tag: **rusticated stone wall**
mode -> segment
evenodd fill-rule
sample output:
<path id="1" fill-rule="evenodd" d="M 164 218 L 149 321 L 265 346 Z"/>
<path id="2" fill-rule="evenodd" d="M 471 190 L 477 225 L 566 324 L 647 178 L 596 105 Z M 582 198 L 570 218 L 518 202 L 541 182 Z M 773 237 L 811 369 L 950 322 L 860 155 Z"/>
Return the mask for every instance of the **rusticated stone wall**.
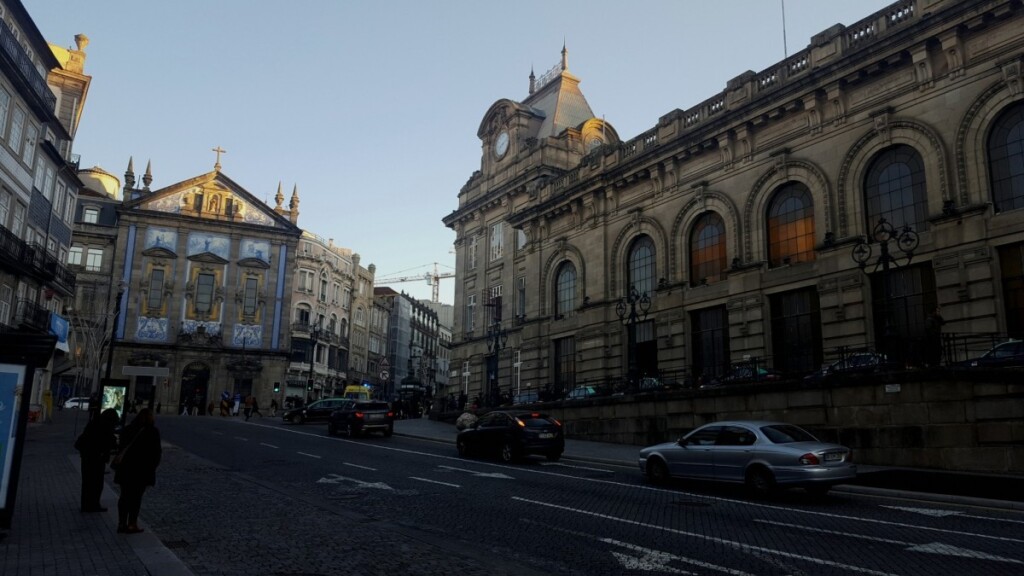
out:
<path id="1" fill-rule="evenodd" d="M 862 464 L 915 467 L 971 472 L 1024 473 L 1024 372 L 1008 371 L 985 374 L 912 373 L 886 378 L 875 375 L 842 381 L 826 387 L 812 386 L 800 382 L 773 384 L 770 390 L 756 385 L 715 389 L 600 398 L 544 405 L 543 410 L 564 422 L 569 438 L 639 445 L 644 445 L 674 439 L 698 425 L 718 420 L 737 419 L 781 420 L 805 427 L 823 439 L 839 442 L 854 449 L 856 461 Z"/>

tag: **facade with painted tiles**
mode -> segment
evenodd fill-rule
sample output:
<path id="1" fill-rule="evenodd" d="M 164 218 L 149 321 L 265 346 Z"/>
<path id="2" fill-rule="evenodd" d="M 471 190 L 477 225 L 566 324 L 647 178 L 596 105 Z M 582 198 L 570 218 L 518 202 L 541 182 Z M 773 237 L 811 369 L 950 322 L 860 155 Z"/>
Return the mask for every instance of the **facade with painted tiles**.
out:
<path id="1" fill-rule="evenodd" d="M 560 392 L 581 384 L 621 381 L 629 375 L 694 380 L 722 375 L 734 363 L 755 359 L 794 376 L 812 371 L 840 347 L 880 349 L 911 366 L 924 362 L 925 318 L 939 304 L 949 333 L 1024 335 L 1024 7 L 1013 1 L 903 0 L 850 25 L 837 25 L 816 35 L 805 49 L 763 71 L 739 73 L 723 90 L 693 107 L 665 112 L 647 132 L 623 141 L 609 121 L 594 117 L 563 52 L 561 63 L 538 80 L 532 74 L 526 99 L 501 99 L 490 106 L 480 124 L 481 164 L 458 193 L 458 207 L 442 221 L 457 233 L 456 313 L 451 363 L 461 367 L 471 397 L 512 387 L 512 358 L 518 358 L 519 379 Z M 491 352 L 502 330 L 508 335 L 507 347 Z M 488 377 L 492 357 L 497 357 L 497 381 Z M 894 258 L 887 272 L 883 248 Z"/>

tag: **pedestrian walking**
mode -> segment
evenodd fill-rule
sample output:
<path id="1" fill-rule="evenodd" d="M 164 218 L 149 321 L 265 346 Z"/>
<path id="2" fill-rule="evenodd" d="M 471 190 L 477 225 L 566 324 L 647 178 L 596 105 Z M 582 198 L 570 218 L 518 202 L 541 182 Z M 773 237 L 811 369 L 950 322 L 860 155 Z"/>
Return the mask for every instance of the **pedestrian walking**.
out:
<path id="1" fill-rule="evenodd" d="M 208 405 L 206 415 L 212 415 L 214 411 L 215 405 L 213 401 L 211 400 Z"/>
<path id="2" fill-rule="evenodd" d="M 120 485 L 120 497 L 118 501 L 118 533 L 134 534 L 144 531 L 137 525 L 143 495 L 147 487 L 155 486 L 155 474 L 162 458 L 162 451 L 159 431 L 155 425 L 155 418 L 151 410 L 147 408 L 138 412 L 132 423 L 122 432 L 120 449 L 111 466 L 115 469 L 114 482 Z"/>
<path id="3" fill-rule="evenodd" d="M 103 490 L 105 467 L 111 455 L 117 448 L 117 438 L 115 431 L 118 421 L 118 415 L 115 409 L 108 408 L 88 423 L 82 433 L 75 442 L 75 449 L 79 451 L 81 459 L 81 512 L 103 512 L 108 509 L 102 507 L 100 502 Z"/>
<path id="4" fill-rule="evenodd" d="M 250 419 L 252 415 L 254 397 L 250 394 L 245 397 L 244 404 L 243 412 L 246 422 Z"/>
<path id="5" fill-rule="evenodd" d="M 271 417 L 275 417 L 276 416 L 276 412 L 278 409 L 278 404 L 276 398 L 275 398 L 271 400 L 270 409 L 270 413 Z"/>
<path id="6" fill-rule="evenodd" d="M 263 418 L 263 414 L 260 412 L 258 400 L 253 396 L 252 407 L 252 411 L 251 415 L 257 415 L 261 418 Z"/>
<path id="7" fill-rule="evenodd" d="M 937 367 L 940 365 L 942 356 L 942 327 L 946 321 L 942 316 L 940 307 L 937 305 L 925 320 L 925 352 L 924 356 L 925 364 L 930 367 Z"/>
<path id="8" fill-rule="evenodd" d="M 237 416 L 239 413 L 239 409 L 242 401 L 242 397 L 240 393 L 235 393 L 234 398 L 234 402 L 232 412 L 232 416 Z"/>

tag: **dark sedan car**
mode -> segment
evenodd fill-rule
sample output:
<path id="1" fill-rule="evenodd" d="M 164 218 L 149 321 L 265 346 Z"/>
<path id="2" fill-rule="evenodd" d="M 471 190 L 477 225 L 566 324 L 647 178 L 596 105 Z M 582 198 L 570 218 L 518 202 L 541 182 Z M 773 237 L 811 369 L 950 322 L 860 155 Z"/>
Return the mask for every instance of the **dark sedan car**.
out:
<path id="1" fill-rule="evenodd" d="M 1024 367 L 1024 341 L 1020 340 L 1010 340 L 995 346 L 982 356 L 957 363 L 956 366 L 963 368 L 987 368 Z"/>
<path id="2" fill-rule="evenodd" d="M 282 419 L 286 422 L 291 422 L 297 424 L 302 424 L 306 422 L 323 422 L 327 420 L 332 412 L 348 400 L 344 398 L 327 398 L 318 400 L 304 406 L 287 410 L 282 415 Z"/>
<path id="3" fill-rule="evenodd" d="M 328 434 L 333 436 L 344 430 L 347 436 L 354 437 L 364 433 L 373 432 L 382 432 L 386 437 L 390 437 L 394 430 L 394 413 L 388 403 L 379 401 L 365 400 L 347 400 L 330 414 L 327 428 Z"/>
<path id="4" fill-rule="evenodd" d="M 869 374 L 891 370 L 895 370 L 900 367 L 894 362 L 889 361 L 885 355 L 873 352 L 858 352 L 849 354 L 844 357 L 805 377 L 806 381 L 817 381 L 826 379 L 833 376 L 860 374 Z"/>
<path id="5" fill-rule="evenodd" d="M 807 431 L 789 423 L 764 421 L 723 421 L 702 425 L 675 442 L 669 442 L 643 448 L 639 455 L 639 468 L 653 483 L 663 483 L 673 477 L 744 484 L 757 496 L 766 495 L 777 487 L 802 487 L 814 494 L 823 495 L 835 484 L 851 481 L 856 478 L 856 467 L 852 462 L 852 452 L 844 446 L 820 441 Z"/>
<path id="6" fill-rule="evenodd" d="M 469 427 L 459 432 L 457 438 L 457 448 L 460 456 L 465 457 L 473 455 L 497 455 L 503 462 L 510 462 L 521 458 L 529 454 L 538 454 L 546 456 L 549 461 L 557 461 L 563 453 L 565 441 L 562 425 L 559 421 L 543 413 L 520 410 L 500 410 L 487 413 Z"/>
<path id="7" fill-rule="evenodd" d="M 701 388 L 712 388 L 722 386 L 741 384 L 769 382 L 779 381 L 783 379 L 783 375 L 780 371 L 761 366 L 757 366 L 750 364 L 743 364 L 735 366 L 728 372 L 720 377 L 711 379 L 710 381 L 702 385 Z"/>

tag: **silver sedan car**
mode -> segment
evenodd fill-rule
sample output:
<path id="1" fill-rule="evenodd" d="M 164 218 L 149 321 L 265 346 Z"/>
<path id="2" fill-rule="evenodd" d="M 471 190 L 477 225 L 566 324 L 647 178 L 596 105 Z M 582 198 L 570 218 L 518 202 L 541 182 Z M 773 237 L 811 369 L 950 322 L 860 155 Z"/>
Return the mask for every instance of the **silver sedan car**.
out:
<path id="1" fill-rule="evenodd" d="M 856 479 L 856 469 L 850 449 L 841 445 L 822 442 L 800 427 L 788 423 L 767 421 L 724 421 L 702 425 L 677 441 L 642 448 L 639 455 L 639 467 L 652 483 L 665 483 L 672 477 L 746 484 L 756 496 L 764 496 L 778 487 L 802 487 L 812 494 L 823 495 L 834 485 Z"/>

